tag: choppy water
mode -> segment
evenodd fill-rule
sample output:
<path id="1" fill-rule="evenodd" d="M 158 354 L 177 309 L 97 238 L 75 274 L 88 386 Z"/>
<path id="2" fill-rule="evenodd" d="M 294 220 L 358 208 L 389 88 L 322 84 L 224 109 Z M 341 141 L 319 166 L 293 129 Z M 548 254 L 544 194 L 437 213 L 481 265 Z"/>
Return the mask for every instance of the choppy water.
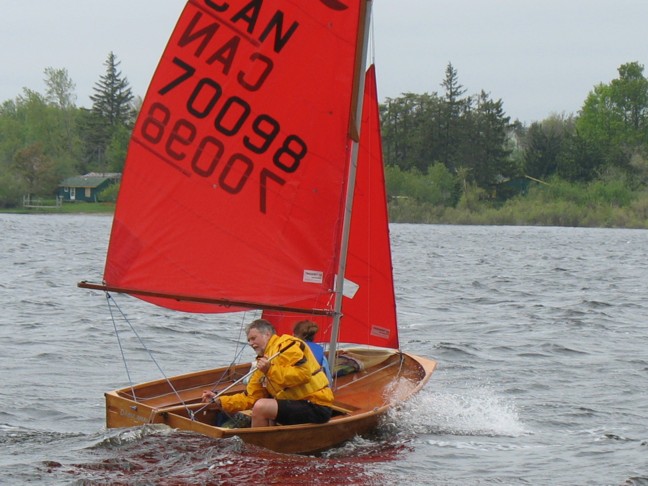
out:
<path id="1" fill-rule="evenodd" d="M 0 215 L 0 468 L 0 483 L 93 484 L 382 484 L 443 485 L 648 485 L 648 304 L 648 232 L 637 230 L 393 225 L 392 237 L 403 350 L 436 358 L 440 366 L 419 398 L 392 415 L 376 435 L 351 442 L 320 457 L 282 455 L 244 445 L 237 440 L 218 441 L 161 427 L 119 430 L 105 430 L 103 392 L 128 383 L 103 294 L 76 288 L 78 279 L 100 280 L 110 223 L 110 216 Z M 168 375 L 229 363 L 239 338 L 239 324 L 220 316 L 173 315 L 130 298 L 116 299 Z M 144 360 L 137 340 L 125 336 L 123 346 L 137 358 L 130 369 L 134 382 L 160 377 L 156 369 Z"/>

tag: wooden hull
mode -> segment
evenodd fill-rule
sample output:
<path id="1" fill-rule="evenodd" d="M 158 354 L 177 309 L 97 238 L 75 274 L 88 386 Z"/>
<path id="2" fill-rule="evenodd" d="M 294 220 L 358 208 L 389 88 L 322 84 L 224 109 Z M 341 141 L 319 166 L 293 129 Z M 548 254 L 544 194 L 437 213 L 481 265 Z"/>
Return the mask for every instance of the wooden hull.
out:
<path id="1" fill-rule="evenodd" d="M 305 424 L 286 426 L 229 429 L 215 426 L 216 411 L 204 408 L 199 399 L 204 389 L 222 390 L 249 372 L 249 365 L 202 371 L 178 376 L 165 380 L 150 382 L 106 393 L 106 427 L 129 427 L 152 423 L 166 424 L 170 427 L 199 433 L 212 438 L 225 438 L 238 436 L 245 442 L 283 453 L 315 453 L 335 446 L 358 435 L 366 434 L 377 426 L 381 418 L 394 406 L 418 392 L 429 379 L 437 363 L 428 359 L 402 353 L 389 353 L 385 360 L 360 371 L 338 378 L 335 393 L 335 415 L 327 424 Z M 245 385 L 237 384 L 226 393 L 235 393 L 243 390 Z"/>

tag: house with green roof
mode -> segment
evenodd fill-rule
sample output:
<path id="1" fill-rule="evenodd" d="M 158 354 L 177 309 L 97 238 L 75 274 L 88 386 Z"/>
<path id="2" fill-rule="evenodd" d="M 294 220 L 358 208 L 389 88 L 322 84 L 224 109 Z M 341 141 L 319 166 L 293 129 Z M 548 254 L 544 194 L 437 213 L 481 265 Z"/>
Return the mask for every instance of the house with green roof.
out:
<path id="1" fill-rule="evenodd" d="M 121 178 L 121 173 L 97 173 L 93 172 L 87 174 L 68 178 L 62 181 L 59 185 L 57 191 L 57 196 L 61 197 L 63 201 L 68 202 L 78 201 L 89 202 L 98 202 L 98 194 L 109 186 L 120 182 Z"/>

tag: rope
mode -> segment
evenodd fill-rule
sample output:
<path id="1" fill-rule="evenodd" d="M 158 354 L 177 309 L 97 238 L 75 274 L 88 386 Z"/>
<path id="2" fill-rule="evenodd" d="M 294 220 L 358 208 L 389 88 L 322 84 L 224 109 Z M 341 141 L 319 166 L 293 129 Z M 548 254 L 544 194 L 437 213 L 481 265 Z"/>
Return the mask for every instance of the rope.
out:
<path id="1" fill-rule="evenodd" d="M 117 339 L 125 370 L 127 375 L 132 396 L 135 402 L 139 403 L 125 354 L 113 309 L 117 309 L 122 320 L 128 325 L 163 377 L 184 408 L 191 420 L 195 420 L 195 416 L 200 410 L 194 412 L 183 399 L 149 349 L 130 321 L 110 293 L 106 291 L 105 293 L 111 318 Z M 234 367 L 239 361 L 245 349 L 245 341 L 241 339 L 244 332 L 247 312 L 244 312 L 241 319 L 241 324 L 239 328 L 239 335 L 236 341 L 236 347 L 235 354 L 228 368 Z M 215 391 L 222 382 L 226 379 L 227 373 L 223 373 L 217 382 L 212 385 L 212 391 Z M 150 421 L 156 413 L 156 409 L 152 409 Z"/>
<path id="2" fill-rule="evenodd" d="M 136 403 L 137 403 L 137 398 L 135 392 L 134 386 L 125 356 L 116 322 L 111 304 L 111 300 L 114 302 L 111 295 L 107 292 L 105 292 L 108 307 L 113 325 L 124 365 L 127 375 L 131 389 L 131 393 Z"/>
<path id="3" fill-rule="evenodd" d="M 240 326 L 239 327 L 239 334 L 236 341 L 236 345 L 234 357 L 228 366 L 228 368 L 234 367 L 239 361 L 243 352 L 246 348 L 247 337 L 243 339 L 244 330 L 248 312 L 246 311 L 242 313 Z M 215 391 L 215 389 L 223 380 L 225 376 L 225 373 L 223 373 L 218 381 L 213 385 L 212 391 Z"/>
<path id="4" fill-rule="evenodd" d="M 239 334 L 236 343 L 235 355 L 228 367 L 228 369 L 234 367 L 239 360 L 245 348 L 245 342 L 242 338 L 244 331 L 248 312 L 246 311 L 242 313 L 240 326 L 239 327 Z M 193 421 L 195 416 L 201 412 L 216 400 L 212 400 L 194 412 L 188 409 L 188 408 L 184 402 L 182 402 L 189 415 L 191 420 Z M 215 382 L 211 388 L 211 391 L 215 393 L 217 388 L 224 380 L 227 373 L 222 373 L 218 381 Z M 235 384 L 245 380 L 245 378 L 249 378 L 255 369 L 254 365 L 250 372 L 238 380 L 235 381 L 230 387 Z M 219 411 L 231 419 L 234 416 L 223 410 Z M 223 393 L 221 393 L 216 396 L 218 396 Z"/>
<path id="5" fill-rule="evenodd" d="M 243 352 L 246 348 L 245 343 L 242 339 L 242 336 L 244 332 L 245 324 L 247 316 L 247 312 L 243 312 L 241 319 L 241 323 L 239 327 L 239 333 L 238 337 L 236 341 L 236 345 L 235 354 L 232 360 L 228 366 L 228 369 L 235 367 L 239 361 Z M 222 373 L 220 378 L 212 386 L 211 391 L 215 392 L 217 388 L 225 379 L 228 373 Z M 202 410 L 201 408 L 194 413 L 196 414 Z M 191 416 L 192 421 L 194 416 Z"/>
<path id="6" fill-rule="evenodd" d="M 132 394 L 136 404 L 138 401 L 134 389 L 132 380 L 129 373 L 127 363 L 117 328 L 117 326 L 112 309 L 111 304 L 118 310 L 124 322 L 127 323 L 131 330 L 137 338 L 140 343 L 160 372 L 167 383 L 182 405 L 184 405 L 188 413 L 193 421 L 193 413 L 186 405 L 184 401 L 163 370 L 152 353 L 148 348 L 139 334 L 119 306 L 109 293 L 105 292 L 111 316 L 119 344 L 120 349 L 130 384 Z"/>

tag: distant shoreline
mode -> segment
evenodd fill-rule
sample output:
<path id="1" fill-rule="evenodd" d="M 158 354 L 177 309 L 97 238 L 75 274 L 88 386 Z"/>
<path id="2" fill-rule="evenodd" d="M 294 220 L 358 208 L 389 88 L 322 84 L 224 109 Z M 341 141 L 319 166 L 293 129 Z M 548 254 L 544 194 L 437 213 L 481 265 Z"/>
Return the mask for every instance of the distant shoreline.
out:
<path id="1" fill-rule="evenodd" d="M 114 213 L 115 207 L 115 203 L 107 203 L 103 202 L 99 203 L 81 202 L 75 203 L 63 203 L 63 205 L 59 207 L 27 208 L 18 207 L 16 208 L 0 208 L 0 213 L 9 214 L 94 214 L 104 214 L 109 215 Z"/>
<path id="2" fill-rule="evenodd" d="M 601 215 L 601 207 L 594 207 L 585 210 L 581 207 L 572 211 L 563 206 L 557 207 L 550 205 L 535 208 L 535 212 L 519 210 L 514 211 L 484 207 L 471 210 L 465 209 L 436 207 L 424 204 L 395 204 L 389 203 L 390 223 L 405 224 L 420 224 L 506 226 L 542 226 L 633 229 L 648 229 L 648 218 L 632 215 L 632 210 L 617 208 L 612 211 L 605 211 L 605 216 Z M 99 215 L 113 216 L 115 208 L 115 203 L 79 203 L 64 204 L 59 208 L 48 208 L 36 209 L 15 208 L 11 209 L 0 208 L 0 213 L 9 214 L 58 214 Z"/>

